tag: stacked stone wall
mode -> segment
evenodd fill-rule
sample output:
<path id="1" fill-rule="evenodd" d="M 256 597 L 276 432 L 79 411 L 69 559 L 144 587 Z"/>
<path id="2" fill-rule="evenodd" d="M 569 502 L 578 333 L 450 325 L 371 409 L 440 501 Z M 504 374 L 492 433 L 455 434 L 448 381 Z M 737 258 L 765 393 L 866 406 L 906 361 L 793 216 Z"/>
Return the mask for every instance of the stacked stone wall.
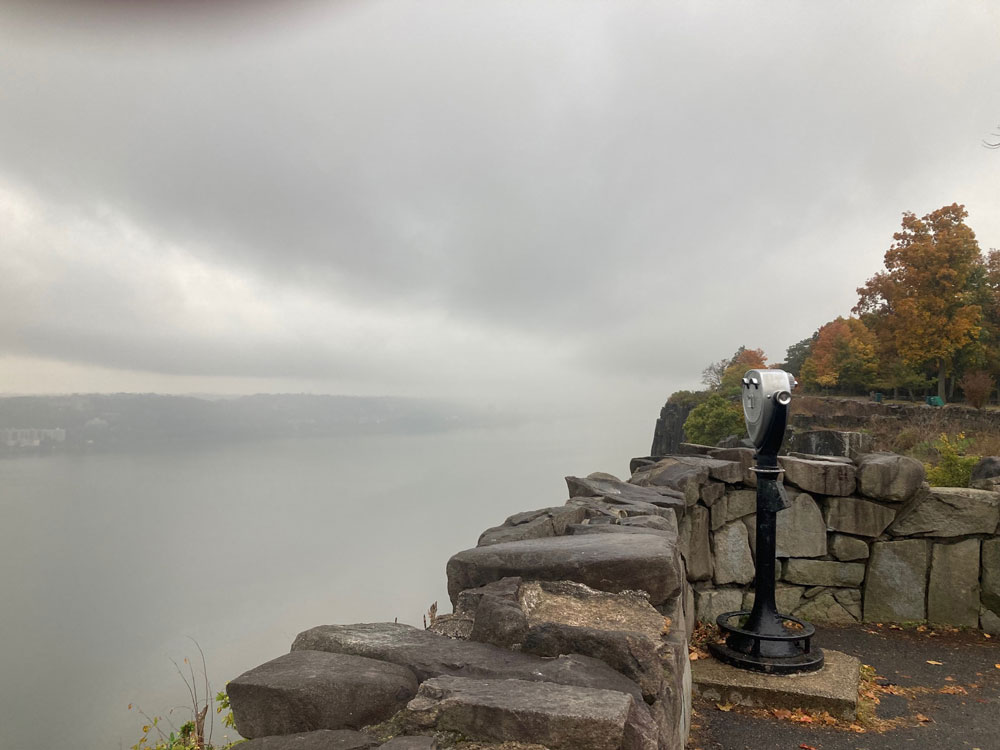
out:
<path id="1" fill-rule="evenodd" d="M 980 479 L 976 488 L 929 487 L 922 466 L 917 460 L 889 453 L 863 453 L 854 457 L 794 453 L 779 458 L 789 507 L 777 514 L 778 610 L 813 622 L 830 623 L 927 621 L 936 624 L 981 628 L 990 633 L 1000 632 L 1000 500 L 993 478 Z M 682 444 L 681 449 L 703 460 L 737 459 L 744 472 L 739 482 L 692 474 L 685 480 L 698 486 L 696 491 L 675 473 L 678 461 L 693 461 L 687 455 L 642 459 L 631 481 L 646 485 L 661 482 L 684 491 L 687 506 L 678 531 L 689 582 L 693 585 L 697 620 L 711 623 L 722 612 L 751 608 L 753 601 L 755 513 L 751 449 L 720 449 Z M 847 453 L 864 436 L 839 434 L 839 439 L 823 439 L 820 443 L 843 446 Z"/>
<path id="2" fill-rule="evenodd" d="M 694 622 L 694 600 L 680 548 L 679 530 L 698 487 L 641 486 L 600 472 L 583 478 L 566 477 L 569 498 L 564 504 L 518 513 L 480 534 L 477 546 L 455 554 L 447 563 L 448 589 L 454 612 L 434 618 L 425 630 L 391 622 L 317 626 L 298 635 L 288 653 L 243 674 L 227 685 L 237 730 L 248 739 L 246 750 L 291 750 L 305 747 L 396 748 L 434 748 L 461 739 L 512 750 L 682 750 L 690 727 L 691 676 L 688 646 Z M 743 471 L 737 463 L 718 461 L 704 465 L 705 476 L 738 481 Z"/>

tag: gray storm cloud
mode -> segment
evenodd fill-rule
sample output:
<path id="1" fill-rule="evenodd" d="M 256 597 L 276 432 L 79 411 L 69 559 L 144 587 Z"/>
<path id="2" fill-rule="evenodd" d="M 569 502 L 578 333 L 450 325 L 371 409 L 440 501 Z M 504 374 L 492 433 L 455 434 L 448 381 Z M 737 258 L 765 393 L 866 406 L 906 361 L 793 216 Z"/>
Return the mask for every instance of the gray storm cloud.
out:
<path id="1" fill-rule="evenodd" d="M 979 145 L 1000 120 L 998 15 L 985 5 L 809 6 L 798 4 L 423 2 L 246 6 L 224 2 L 211 12 L 174 3 L 127 11 L 124 4 L 18 6 L 0 35 L 0 287 L 13 312 L 0 325 L 0 352 L 16 361 L 89 366 L 114 371 L 176 376 L 256 379 L 258 390 L 286 390 L 293 382 L 324 390 L 476 395 L 477 389 L 562 393 L 629 384 L 652 394 L 694 385 L 703 366 L 742 345 L 763 346 L 773 358 L 854 303 L 854 289 L 878 268 L 904 209 L 920 213 L 962 201 L 984 246 L 998 244 L 997 156 Z"/>

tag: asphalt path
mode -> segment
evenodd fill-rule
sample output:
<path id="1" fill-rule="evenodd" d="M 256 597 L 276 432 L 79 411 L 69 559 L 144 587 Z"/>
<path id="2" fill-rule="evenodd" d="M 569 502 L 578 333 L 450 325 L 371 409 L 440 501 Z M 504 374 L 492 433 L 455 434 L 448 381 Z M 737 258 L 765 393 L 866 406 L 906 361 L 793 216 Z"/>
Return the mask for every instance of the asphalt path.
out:
<path id="1" fill-rule="evenodd" d="M 991 639 L 978 631 L 900 629 L 872 624 L 833 628 L 817 628 L 816 645 L 853 655 L 876 669 L 875 692 L 879 701 L 873 720 L 862 734 L 843 726 L 836 728 L 803 724 L 794 720 L 774 718 L 763 711 L 750 712 L 737 708 L 722 711 L 716 704 L 695 700 L 690 750 L 896 750 L 912 748 L 943 750 L 1000 750 L 1000 638 Z"/>

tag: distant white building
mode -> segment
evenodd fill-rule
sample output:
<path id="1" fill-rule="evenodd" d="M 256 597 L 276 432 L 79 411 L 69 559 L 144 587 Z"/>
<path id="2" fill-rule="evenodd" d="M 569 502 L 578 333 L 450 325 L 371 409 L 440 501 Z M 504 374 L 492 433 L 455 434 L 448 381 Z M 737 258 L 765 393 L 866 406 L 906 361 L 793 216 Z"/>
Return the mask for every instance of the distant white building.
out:
<path id="1" fill-rule="evenodd" d="M 60 443 L 66 441 L 66 430 L 62 428 L 5 428 L 0 430 L 0 440 L 8 447 L 39 447 L 43 441 L 48 441 Z"/>

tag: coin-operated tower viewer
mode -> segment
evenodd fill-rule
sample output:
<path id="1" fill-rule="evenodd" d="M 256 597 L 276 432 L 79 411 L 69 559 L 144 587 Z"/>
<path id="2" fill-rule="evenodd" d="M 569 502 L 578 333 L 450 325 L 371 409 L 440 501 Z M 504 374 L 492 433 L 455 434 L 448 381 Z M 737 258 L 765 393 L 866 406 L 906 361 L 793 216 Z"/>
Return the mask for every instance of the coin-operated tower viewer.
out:
<path id="1" fill-rule="evenodd" d="M 755 447 L 757 493 L 755 598 L 752 610 L 725 612 L 716 619 L 726 638 L 725 644 L 710 644 L 710 651 L 719 660 L 744 669 L 768 673 L 785 674 L 814 671 L 823 667 L 824 657 L 820 649 L 812 648 L 811 641 L 816 629 L 808 622 L 778 612 L 775 602 L 776 536 L 776 514 L 789 505 L 783 486 L 777 457 L 784 438 L 791 395 L 796 382 L 792 375 L 782 370 L 749 370 L 742 380 L 742 401 L 748 434 Z"/>

